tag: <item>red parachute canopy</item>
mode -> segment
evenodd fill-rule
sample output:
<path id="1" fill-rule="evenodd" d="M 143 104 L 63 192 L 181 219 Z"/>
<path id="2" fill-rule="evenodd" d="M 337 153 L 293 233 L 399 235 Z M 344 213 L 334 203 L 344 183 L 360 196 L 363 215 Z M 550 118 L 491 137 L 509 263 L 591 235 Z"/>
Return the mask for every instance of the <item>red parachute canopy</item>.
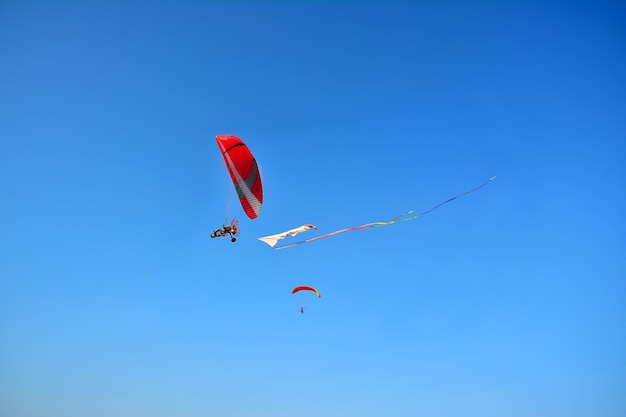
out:
<path id="1" fill-rule="evenodd" d="M 312 291 L 316 293 L 318 297 L 318 298 L 322 296 L 321 295 L 318 290 L 313 287 L 309 286 L 297 286 L 299 287 L 295 287 L 292 291 L 292 294 L 294 294 L 300 291 L 305 290 Z"/>
<path id="2" fill-rule="evenodd" d="M 261 178 L 258 166 L 254 157 L 248 148 L 242 140 L 235 136 L 229 135 L 219 135 L 215 138 L 221 151 L 242 206 L 247 216 L 251 219 L 257 218 L 260 212 L 263 201 L 263 191 Z"/>

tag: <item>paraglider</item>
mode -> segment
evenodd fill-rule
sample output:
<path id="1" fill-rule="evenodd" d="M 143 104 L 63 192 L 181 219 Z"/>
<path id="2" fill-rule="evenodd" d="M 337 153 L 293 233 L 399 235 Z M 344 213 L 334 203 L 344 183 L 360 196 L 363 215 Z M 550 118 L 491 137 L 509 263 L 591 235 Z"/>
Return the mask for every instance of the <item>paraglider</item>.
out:
<path id="1" fill-rule="evenodd" d="M 259 168 L 255 158 L 245 143 L 238 137 L 231 135 L 217 135 L 216 140 L 226 165 L 231 180 L 243 209 L 247 216 L 251 219 L 256 219 L 260 213 L 263 203 L 263 188 Z M 222 229 L 215 230 L 210 237 L 231 236 L 231 241 L 236 242 L 235 236 L 239 235 L 239 229 L 235 218 L 228 227 L 228 208 L 226 211 L 226 220 Z"/>
<path id="2" fill-rule="evenodd" d="M 294 294 L 301 291 L 309 291 L 314 292 L 317 296 L 318 298 L 322 298 L 320 293 L 316 288 L 309 286 L 297 286 L 299 287 L 295 287 L 292 291 L 292 294 Z M 302 305 L 300 308 L 300 313 L 303 314 L 305 309 Z"/>
<path id="3" fill-rule="evenodd" d="M 301 241 L 277 247 L 274 247 L 274 250 L 279 250 L 315 241 L 340 234 L 353 231 L 387 226 L 391 225 L 416 219 L 435 210 L 441 206 L 456 199 L 471 193 L 483 187 L 496 178 L 494 175 L 489 180 L 478 186 L 448 199 L 421 213 L 413 215 L 414 210 L 411 210 L 385 222 L 373 222 L 358 226 L 341 229 L 333 232 Z"/>

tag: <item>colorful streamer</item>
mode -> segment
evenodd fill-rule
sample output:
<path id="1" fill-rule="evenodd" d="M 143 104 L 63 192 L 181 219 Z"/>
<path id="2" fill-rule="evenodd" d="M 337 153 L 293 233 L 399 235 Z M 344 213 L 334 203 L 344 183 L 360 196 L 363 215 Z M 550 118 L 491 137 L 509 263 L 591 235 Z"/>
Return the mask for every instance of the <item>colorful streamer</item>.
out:
<path id="1" fill-rule="evenodd" d="M 358 226 L 341 229 L 324 235 L 282 246 L 274 247 L 274 250 L 278 250 L 292 247 L 326 238 L 353 231 L 387 226 L 416 219 L 435 210 L 440 207 L 458 198 L 465 196 L 478 190 L 483 187 L 496 178 L 494 175 L 489 180 L 478 186 L 470 190 L 464 192 L 446 200 L 421 213 L 413 215 L 414 210 L 411 210 L 396 217 L 386 222 L 374 222 Z"/>

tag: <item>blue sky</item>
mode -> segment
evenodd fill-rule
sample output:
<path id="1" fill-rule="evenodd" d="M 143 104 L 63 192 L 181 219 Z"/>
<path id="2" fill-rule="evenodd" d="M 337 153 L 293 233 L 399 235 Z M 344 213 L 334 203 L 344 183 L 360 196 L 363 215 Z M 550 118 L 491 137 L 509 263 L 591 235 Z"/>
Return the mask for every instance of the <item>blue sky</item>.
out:
<path id="1" fill-rule="evenodd" d="M 622 2 L 377 1 L 227 2 L 223 1 L 79 2 L 0 1 L 0 414 L 17 417 L 306 416 L 623 416 L 626 412 L 626 211 L 625 184 L 626 94 L 626 9 Z M 238 134 L 256 155 L 264 182 L 265 203 L 259 218 L 251 222 L 234 201 L 229 214 L 239 219 L 242 235 L 236 243 L 208 237 L 224 220 L 229 185 L 214 137 L 218 134 Z M 355 232 L 276 252 L 255 238 L 312 222 L 321 233 L 391 218 L 413 208 L 419 213 L 494 176 L 499 177 L 482 189 L 414 221 L 389 227 Z M 289 293 L 296 285 L 313 285 L 322 292 L 322 299 Z"/>

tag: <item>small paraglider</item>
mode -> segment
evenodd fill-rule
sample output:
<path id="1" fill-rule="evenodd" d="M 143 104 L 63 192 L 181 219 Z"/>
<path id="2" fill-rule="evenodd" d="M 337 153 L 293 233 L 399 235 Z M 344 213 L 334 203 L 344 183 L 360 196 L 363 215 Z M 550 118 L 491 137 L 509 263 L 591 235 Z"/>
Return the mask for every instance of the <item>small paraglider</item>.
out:
<path id="1" fill-rule="evenodd" d="M 211 234 L 211 238 L 222 237 L 230 236 L 233 243 L 237 240 L 235 236 L 239 236 L 240 232 L 237 219 L 233 219 L 230 225 L 223 225 L 223 227 L 212 232 Z"/>
<path id="2" fill-rule="evenodd" d="M 261 211 L 263 200 L 263 188 L 259 169 L 256 161 L 253 155 L 247 146 L 240 138 L 230 135 L 217 135 L 216 141 L 220 150 L 228 171 L 231 180 L 244 211 L 250 219 L 256 219 Z M 235 236 L 239 236 L 239 230 L 236 218 L 228 226 L 229 210 L 230 205 L 228 200 L 226 207 L 226 219 L 222 228 L 214 231 L 211 235 L 212 238 L 219 237 L 230 236 L 232 243 L 236 241 Z M 230 195 L 227 199 L 230 200 Z"/>
<path id="3" fill-rule="evenodd" d="M 295 287 L 292 291 L 292 294 L 294 294 L 301 291 L 310 291 L 315 293 L 318 297 L 319 298 L 321 298 L 321 295 L 319 291 L 313 287 L 309 286 L 297 286 L 299 287 Z M 301 306 L 300 309 L 300 313 L 303 314 L 305 310 L 305 306 Z"/>

